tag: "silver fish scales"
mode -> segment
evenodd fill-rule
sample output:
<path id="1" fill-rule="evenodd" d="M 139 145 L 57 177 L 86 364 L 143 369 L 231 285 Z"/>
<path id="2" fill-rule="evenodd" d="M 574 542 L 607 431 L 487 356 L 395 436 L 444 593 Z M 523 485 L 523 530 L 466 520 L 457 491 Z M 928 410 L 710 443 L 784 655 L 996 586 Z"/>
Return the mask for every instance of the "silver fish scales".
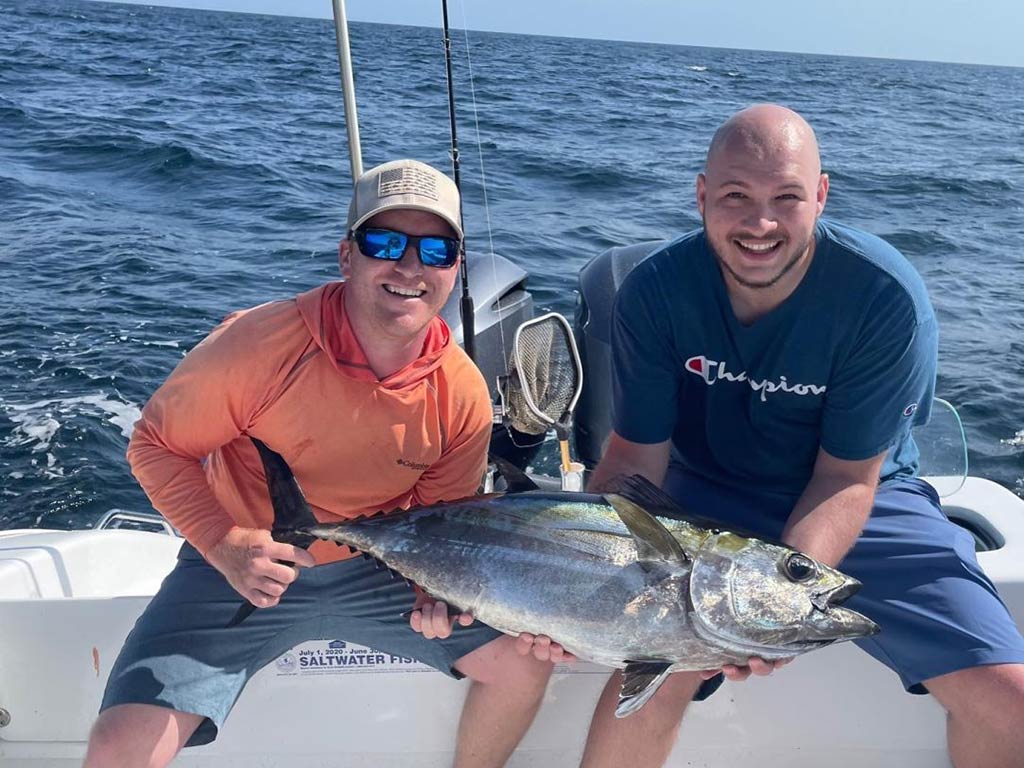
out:
<path id="1" fill-rule="evenodd" d="M 330 540 L 367 553 L 428 592 L 504 633 L 546 634 L 581 659 L 626 670 L 616 715 L 625 716 L 639 709 L 673 671 L 716 669 L 726 664 L 744 664 L 752 656 L 773 659 L 788 658 L 835 642 L 875 634 L 877 624 L 840 605 L 861 587 L 857 581 L 824 564 L 780 544 L 719 529 L 714 522 L 685 513 L 666 495 L 640 476 L 621 478 L 604 494 L 531 491 L 482 496 L 337 524 L 316 523 L 284 465 L 267 465 L 277 531 L 299 531 L 304 536 Z M 520 474 L 516 484 L 531 482 Z"/>

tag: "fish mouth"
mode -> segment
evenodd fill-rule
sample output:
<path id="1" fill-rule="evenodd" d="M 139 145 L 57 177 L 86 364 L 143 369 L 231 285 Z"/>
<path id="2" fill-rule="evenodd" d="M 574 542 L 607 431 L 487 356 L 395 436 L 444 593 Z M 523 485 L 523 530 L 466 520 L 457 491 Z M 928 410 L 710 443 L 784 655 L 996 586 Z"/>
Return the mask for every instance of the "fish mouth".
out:
<path id="1" fill-rule="evenodd" d="M 827 624 L 820 629 L 821 633 L 820 637 L 810 639 L 814 644 L 827 645 L 839 641 L 869 637 L 879 633 L 881 629 L 878 624 L 864 615 L 850 609 L 838 607 L 830 609 L 827 613 Z"/>
<path id="2" fill-rule="evenodd" d="M 840 606 L 860 591 L 862 583 L 849 577 L 842 583 L 831 589 L 816 593 L 812 596 L 811 600 L 814 607 L 823 612 Z"/>
<path id="3" fill-rule="evenodd" d="M 815 646 L 827 645 L 840 640 L 853 639 L 871 636 L 879 632 L 880 628 L 874 621 L 863 615 L 842 605 L 862 589 L 862 583 L 853 578 L 848 578 L 834 588 L 814 594 L 811 601 L 815 609 L 816 618 L 812 618 L 812 625 L 815 629 L 807 640 Z"/>

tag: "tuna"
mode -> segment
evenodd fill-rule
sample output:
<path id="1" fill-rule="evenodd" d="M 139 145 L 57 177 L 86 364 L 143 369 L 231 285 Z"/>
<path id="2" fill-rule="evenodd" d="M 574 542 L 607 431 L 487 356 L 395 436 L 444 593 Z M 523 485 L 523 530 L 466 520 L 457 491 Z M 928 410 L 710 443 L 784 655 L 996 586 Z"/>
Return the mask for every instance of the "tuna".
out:
<path id="1" fill-rule="evenodd" d="M 335 524 L 317 523 L 283 459 L 258 443 L 275 509 L 275 537 L 303 545 L 316 538 L 336 542 L 372 556 L 431 595 L 511 636 L 523 632 L 547 635 L 581 659 L 625 670 L 616 715 L 623 717 L 640 709 L 672 671 L 717 669 L 726 664 L 744 664 L 753 656 L 771 660 L 788 658 L 840 641 L 869 636 L 879 631 L 875 622 L 840 605 L 857 591 L 861 583 L 808 556 L 780 544 L 723 529 L 711 521 L 684 512 L 667 495 L 640 476 L 618 478 L 603 494 L 531 491 L 492 494 Z M 517 487 L 531 482 L 515 468 L 505 473 Z"/>

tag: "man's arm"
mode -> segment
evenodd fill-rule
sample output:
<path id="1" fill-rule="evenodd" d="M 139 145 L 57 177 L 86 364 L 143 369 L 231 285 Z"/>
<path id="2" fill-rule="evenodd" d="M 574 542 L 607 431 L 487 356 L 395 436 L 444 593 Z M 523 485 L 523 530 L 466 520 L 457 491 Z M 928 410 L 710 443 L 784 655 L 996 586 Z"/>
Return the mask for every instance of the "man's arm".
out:
<path id="1" fill-rule="evenodd" d="M 853 545 L 869 517 L 881 467 L 886 453 L 861 461 L 849 461 L 837 459 L 820 448 L 811 479 L 789 517 L 781 539 L 787 544 L 831 566 L 838 564 Z M 752 675 L 765 676 L 791 660 L 770 662 L 757 658 L 751 658 L 746 666 L 728 665 L 721 670 L 726 678 L 733 681 L 741 681 Z M 709 670 L 702 675 L 706 680 L 718 672 Z"/>
<path id="2" fill-rule="evenodd" d="M 789 517 L 781 539 L 787 544 L 831 566 L 837 565 L 853 545 L 870 516 L 881 467 L 887 452 L 859 461 L 842 460 L 830 455 L 823 449 L 819 449 L 812 476 Z"/>
<path id="3" fill-rule="evenodd" d="M 286 561 L 302 567 L 314 565 L 313 557 L 303 549 L 273 541 L 269 531 L 239 527 L 219 502 L 208 482 L 201 462 L 215 450 L 242 435 L 266 396 L 291 367 L 278 356 L 266 351 L 280 349 L 293 356 L 302 352 L 301 342 L 296 349 L 293 337 L 309 336 L 300 322 L 282 322 L 279 316 L 293 314 L 295 308 L 284 302 L 266 307 L 258 313 L 237 313 L 219 326 L 187 355 L 144 407 L 129 444 L 127 455 L 131 470 L 152 503 L 239 593 L 257 607 L 273 606 L 296 576 L 295 569 L 278 561 Z M 253 345 L 252 338 L 261 338 L 261 344 Z"/>
<path id="4" fill-rule="evenodd" d="M 605 453 L 591 476 L 588 486 L 589 492 L 599 492 L 610 479 L 618 475 L 640 474 L 656 486 L 660 487 L 665 479 L 670 455 L 670 440 L 652 444 L 637 443 L 628 440 L 613 431 L 610 436 Z"/>

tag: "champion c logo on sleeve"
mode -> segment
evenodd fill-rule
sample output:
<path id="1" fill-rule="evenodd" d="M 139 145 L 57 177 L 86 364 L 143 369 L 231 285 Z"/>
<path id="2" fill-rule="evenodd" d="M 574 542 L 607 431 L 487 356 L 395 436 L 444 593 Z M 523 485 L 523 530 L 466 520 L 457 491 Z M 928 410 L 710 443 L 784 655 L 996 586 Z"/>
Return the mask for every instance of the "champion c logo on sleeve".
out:
<path id="1" fill-rule="evenodd" d="M 903 409 L 902 414 L 905 417 L 909 417 L 913 415 L 919 407 L 917 402 L 908 405 Z"/>

